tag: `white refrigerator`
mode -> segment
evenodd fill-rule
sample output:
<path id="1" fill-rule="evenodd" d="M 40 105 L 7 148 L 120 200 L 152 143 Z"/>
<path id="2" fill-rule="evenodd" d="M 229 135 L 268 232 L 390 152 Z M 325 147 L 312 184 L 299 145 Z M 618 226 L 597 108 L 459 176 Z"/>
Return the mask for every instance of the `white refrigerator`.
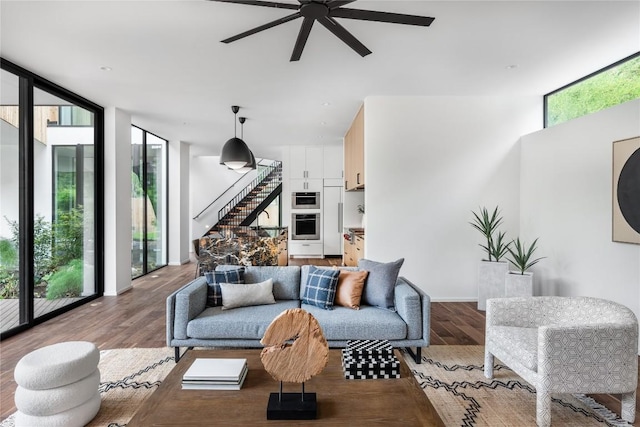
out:
<path id="1" fill-rule="evenodd" d="M 343 232 L 343 202 L 342 198 L 343 190 L 341 186 L 333 186 L 329 187 L 324 187 L 323 196 L 323 243 L 325 256 L 342 256 Z"/>

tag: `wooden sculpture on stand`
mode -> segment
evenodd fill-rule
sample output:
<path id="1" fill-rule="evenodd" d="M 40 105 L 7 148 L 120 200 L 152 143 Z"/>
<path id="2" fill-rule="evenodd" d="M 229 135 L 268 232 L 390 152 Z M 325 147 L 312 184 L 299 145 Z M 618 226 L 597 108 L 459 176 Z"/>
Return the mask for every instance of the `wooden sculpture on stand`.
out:
<path id="1" fill-rule="evenodd" d="M 271 393 L 267 410 L 267 419 L 315 419 L 317 414 L 317 404 L 316 393 L 304 393 L 304 382 L 323 371 L 328 362 L 329 348 L 320 325 L 314 317 L 304 310 L 299 308 L 286 310 L 273 320 L 267 329 L 261 342 L 265 347 L 261 353 L 261 360 L 266 370 L 275 380 L 280 381 L 280 393 Z M 301 393 L 282 393 L 283 382 L 302 383 Z"/>

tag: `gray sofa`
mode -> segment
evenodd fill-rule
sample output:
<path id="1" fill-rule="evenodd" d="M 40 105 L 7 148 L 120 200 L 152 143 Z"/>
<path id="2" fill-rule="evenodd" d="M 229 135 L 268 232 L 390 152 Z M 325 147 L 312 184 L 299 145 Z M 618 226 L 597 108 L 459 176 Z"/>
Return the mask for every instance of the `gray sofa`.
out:
<path id="1" fill-rule="evenodd" d="M 272 278 L 275 304 L 242 307 L 222 311 L 222 307 L 206 307 L 207 283 L 205 277 L 198 277 L 168 296 L 166 303 L 167 346 L 175 348 L 176 363 L 180 357 L 180 347 L 238 347 L 243 348 L 262 347 L 260 341 L 271 321 L 284 310 L 292 308 L 301 308 L 312 314 L 320 324 L 330 347 L 345 347 L 348 340 L 363 339 L 386 339 L 395 347 L 407 347 L 417 363 L 421 361 L 421 347 L 429 345 L 430 319 L 430 297 L 403 277 L 398 278 L 395 287 L 395 311 L 364 305 L 358 310 L 335 305 L 332 311 L 301 303 L 309 267 L 289 266 L 282 267 L 268 266 L 254 266 L 245 268 L 244 283 L 257 283 Z M 416 347 L 415 354 L 409 347 Z"/>

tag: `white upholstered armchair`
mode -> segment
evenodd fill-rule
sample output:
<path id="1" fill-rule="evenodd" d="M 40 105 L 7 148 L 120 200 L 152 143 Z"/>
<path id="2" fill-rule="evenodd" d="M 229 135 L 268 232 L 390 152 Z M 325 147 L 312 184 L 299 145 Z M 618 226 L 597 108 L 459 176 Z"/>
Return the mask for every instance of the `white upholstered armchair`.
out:
<path id="1" fill-rule="evenodd" d="M 605 393 L 622 394 L 622 404 L 621 417 L 628 422 L 634 422 L 638 371 L 638 322 L 633 312 L 625 306 L 607 300 L 585 297 L 530 297 L 526 298 L 500 298 L 488 300 L 486 310 L 485 362 L 484 369 L 486 378 L 493 378 L 494 356 L 535 387 L 537 395 L 536 418 L 539 427 L 551 425 L 551 393 Z"/>

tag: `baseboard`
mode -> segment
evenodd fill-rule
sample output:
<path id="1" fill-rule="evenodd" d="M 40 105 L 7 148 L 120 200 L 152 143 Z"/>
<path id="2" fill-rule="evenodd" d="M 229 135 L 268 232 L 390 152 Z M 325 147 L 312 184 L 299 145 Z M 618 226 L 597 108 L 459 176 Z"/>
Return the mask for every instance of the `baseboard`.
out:
<path id="1" fill-rule="evenodd" d="M 448 297 L 440 298 L 435 298 L 431 297 L 431 302 L 478 302 L 477 298 L 446 298 Z"/>

